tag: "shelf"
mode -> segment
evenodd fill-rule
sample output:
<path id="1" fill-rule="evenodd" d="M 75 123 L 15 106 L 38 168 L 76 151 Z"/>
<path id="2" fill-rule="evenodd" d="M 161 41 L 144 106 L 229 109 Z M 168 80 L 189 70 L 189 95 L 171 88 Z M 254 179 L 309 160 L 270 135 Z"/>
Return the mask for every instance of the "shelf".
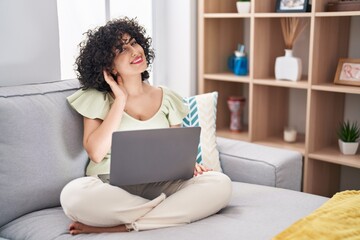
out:
<path id="1" fill-rule="evenodd" d="M 238 82 L 249 83 L 250 81 L 250 80 L 249 76 L 238 76 L 234 74 L 229 72 L 230 73 L 224 73 L 208 74 L 204 74 L 204 79 L 221 81 Z"/>
<path id="2" fill-rule="evenodd" d="M 336 85 L 332 83 L 326 83 L 322 84 L 314 85 L 310 88 L 314 90 L 333 92 L 348 93 L 356 94 L 360 94 L 360 87 L 347 86 L 343 85 Z"/>
<path id="3" fill-rule="evenodd" d="M 255 13 L 254 16 L 256 18 L 276 18 L 293 17 L 310 17 L 313 15 L 310 13 Z"/>
<path id="4" fill-rule="evenodd" d="M 297 82 L 283 80 L 267 79 L 254 79 L 253 82 L 254 84 L 271 86 L 275 86 L 292 88 L 307 89 L 309 85 L 308 81 L 306 80 L 297 81 Z"/>
<path id="5" fill-rule="evenodd" d="M 350 156 L 348 155 L 343 155 L 338 148 L 339 147 L 333 146 L 335 147 L 327 147 L 309 154 L 309 158 L 337 164 L 356 168 L 360 168 L 360 156 L 359 154 Z"/>
<path id="6" fill-rule="evenodd" d="M 280 148 L 285 149 L 297 151 L 301 153 L 303 155 L 305 155 L 305 138 L 304 134 L 298 134 L 297 141 L 293 143 L 289 143 L 284 141 L 283 138 L 279 137 L 270 137 L 263 140 L 255 141 L 253 142 L 257 144 L 266 145 L 272 147 Z"/>
<path id="7" fill-rule="evenodd" d="M 345 11 L 347 12 L 343 11 L 345 12 L 319 12 L 315 13 L 315 16 L 318 17 L 333 17 L 350 16 L 360 16 L 360 11 Z"/>
<path id="8" fill-rule="evenodd" d="M 218 129 L 216 132 L 217 136 L 220 137 L 233 139 L 243 141 L 249 141 L 249 134 L 247 130 L 245 130 L 241 132 L 235 132 L 231 131 L 228 129 Z"/>
<path id="9" fill-rule="evenodd" d="M 251 14 L 247 14 L 231 13 L 206 13 L 205 15 L 204 13 L 204 18 L 250 18 L 251 16 Z"/>
<path id="10" fill-rule="evenodd" d="M 340 58 L 360 58 L 356 49 L 360 11 L 325 12 L 326 6 L 331 0 L 312 0 L 312 12 L 276 12 L 276 0 L 251 0 L 251 12 L 246 14 L 237 13 L 236 0 L 200 0 L 198 6 L 198 89 L 199 93 L 218 91 L 217 120 L 217 136 L 278 148 L 296 151 L 304 156 L 303 179 L 304 192 L 330 196 L 344 188 L 340 183 L 347 177 L 345 172 L 341 171 L 343 165 L 360 169 L 360 156 L 346 156 L 341 154 L 337 146 L 336 135 L 334 131 L 342 120 L 360 121 L 359 108 L 360 86 L 342 85 L 334 84 L 334 78 Z M 302 60 L 301 81 L 275 80 L 274 69 L 277 57 L 283 56 L 286 45 L 284 41 L 281 20 L 287 17 L 298 17 L 307 24 L 295 42 L 293 48 L 295 55 Z M 230 114 L 227 102 L 229 96 L 242 96 L 246 98 L 243 118 L 249 127 L 241 133 L 229 131 Z M 245 43 L 248 58 L 249 76 L 236 76 L 229 70 L 227 61 L 239 43 Z M 283 141 L 283 131 L 286 126 L 294 126 L 298 131 L 297 142 L 291 143 Z"/>

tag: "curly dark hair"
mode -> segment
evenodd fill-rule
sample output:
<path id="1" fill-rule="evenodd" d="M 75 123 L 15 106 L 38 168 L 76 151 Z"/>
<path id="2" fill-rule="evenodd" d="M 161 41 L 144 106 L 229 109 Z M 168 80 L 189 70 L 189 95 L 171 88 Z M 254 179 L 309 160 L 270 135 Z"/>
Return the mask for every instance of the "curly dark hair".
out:
<path id="1" fill-rule="evenodd" d="M 79 44 L 80 49 L 80 53 L 75 62 L 75 69 L 79 80 L 83 89 L 94 88 L 100 91 L 111 92 L 111 89 L 105 81 L 103 74 L 103 69 L 111 72 L 116 49 L 122 49 L 123 42 L 121 41 L 123 34 L 129 34 L 144 50 L 144 52 L 148 66 L 151 64 L 155 56 L 154 51 L 151 47 L 152 38 L 146 36 L 146 31 L 144 27 L 140 26 L 136 19 L 130 19 L 126 17 L 125 18 L 109 21 L 105 25 L 86 32 L 87 39 Z M 140 74 L 143 81 L 149 78 L 149 74 L 146 70 Z"/>

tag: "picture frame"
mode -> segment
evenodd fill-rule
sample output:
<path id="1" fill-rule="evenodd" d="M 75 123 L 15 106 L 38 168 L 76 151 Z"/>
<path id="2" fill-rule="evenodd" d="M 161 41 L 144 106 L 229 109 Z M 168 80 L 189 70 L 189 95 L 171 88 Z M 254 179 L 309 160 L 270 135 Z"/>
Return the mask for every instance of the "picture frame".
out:
<path id="1" fill-rule="evenodd" d="M 338 64 L 334 80 L 335 85 L 336 84 L 349 85 L 356 86 L 360 86 L 360 59 L 346 58 L 340 58 L 338 62 Z"/>
<path id="2" fill-rule="evenodd" d="M 276 12 L 307 12 L 308 6 L 308 1 L 310 0 L 276 0 Z"/>

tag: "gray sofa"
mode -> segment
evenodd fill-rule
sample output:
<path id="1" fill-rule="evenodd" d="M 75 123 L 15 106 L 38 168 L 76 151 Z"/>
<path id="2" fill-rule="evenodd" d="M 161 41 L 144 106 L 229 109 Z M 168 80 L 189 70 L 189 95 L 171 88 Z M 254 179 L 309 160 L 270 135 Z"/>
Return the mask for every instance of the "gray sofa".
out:
<path id="1" fill-rule="evenodd" d="M 37 240 L 60 239 L 167 239 L 270 239 L 297 220 L 307 215 L 324 203 L 327 198 L 300 192 L 302 167 L 302 158 L 300 153 L 221 138 L 217 139 L 223 171 L 233 180 L 233 194 L 230 204 L 220 212 L 205 219 L 184 226 L 139 232 L 93 234 L 72 236 L 68 234 L 69 219 L 64 215 L 59 203 L 59 195 L 63 186 L 71 180 L 84 175 L 87 157 L 82 147 L 82 119 L 66 102 L 65 97 L 78 89 L 77 79 L 47 83 L 0 88 L 0 239 L 32 239 Z"/>

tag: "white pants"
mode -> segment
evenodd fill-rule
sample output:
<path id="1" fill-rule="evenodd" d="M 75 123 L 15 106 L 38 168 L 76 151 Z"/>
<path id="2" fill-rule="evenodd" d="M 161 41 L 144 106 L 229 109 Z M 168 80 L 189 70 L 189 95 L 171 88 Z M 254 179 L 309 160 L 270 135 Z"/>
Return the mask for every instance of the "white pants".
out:
<path id="1" fill-rule="evenodd" d="M 87 225 L 102 227 L 109 227 L 124 224 L 128 227 L 137 231 L 182 225 L 204 218 L 217 212 L 228 204 L 231 196 L 232 189 L 230 179 L 224 174 L 217 172 L 207 172 L 185 181 L 176 181 L 146 184 L 132 186 L 121 188 L 104 183 L 98 177 L 83 177 L 72 181 L 65 186 L 61 193 L 60 200 L 65 213 L 69 218 Z"/>

